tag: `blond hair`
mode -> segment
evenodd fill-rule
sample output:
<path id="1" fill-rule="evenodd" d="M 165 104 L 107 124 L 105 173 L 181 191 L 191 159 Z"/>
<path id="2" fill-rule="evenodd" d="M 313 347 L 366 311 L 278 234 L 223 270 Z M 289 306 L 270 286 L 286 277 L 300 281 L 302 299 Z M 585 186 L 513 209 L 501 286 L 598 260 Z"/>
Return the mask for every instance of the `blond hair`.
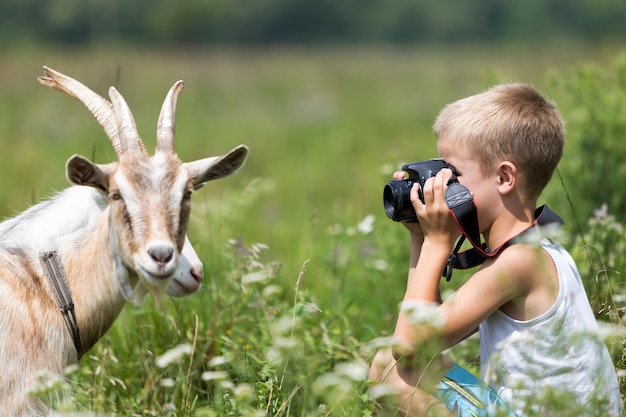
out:
<path id="1" fill-rule="evenodd" d="M 550 179 L 563 153 L 565 131 L 564 122 L 555 105 L 540 95 L 532 86 L 524 84 L 501 84 L 481 93 L 458 100 L 446 106 L 437 117 L 433 129 L 438 140 L 445 140 L 462 147 L 467 151 L 470 157 L 475 159 L 480 163 L 483 174 L 491 174 L 499 163 L 506 160 L 515 164 L 522 176 L 522 186 L 528 197 L 537 198 Z"/>

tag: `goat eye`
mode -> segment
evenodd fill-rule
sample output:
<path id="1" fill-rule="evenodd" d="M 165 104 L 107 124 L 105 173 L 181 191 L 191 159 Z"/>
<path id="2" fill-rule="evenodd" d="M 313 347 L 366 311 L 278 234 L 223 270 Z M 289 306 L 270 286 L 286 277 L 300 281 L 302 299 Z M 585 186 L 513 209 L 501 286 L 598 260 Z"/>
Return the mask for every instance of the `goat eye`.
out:
<path id="1" fill-rule="evenodd" d="M 190 200 L 193 193 L 193 189 L 186 189 L 183 195 L 183 200 Z"/>
<path id="2" fill-rule="evenodd" d="M 114 201 L 117 201 L 122 200 L 122 197 L 119 191 L 111 191 L 109 194 L 109 198 Z"/>

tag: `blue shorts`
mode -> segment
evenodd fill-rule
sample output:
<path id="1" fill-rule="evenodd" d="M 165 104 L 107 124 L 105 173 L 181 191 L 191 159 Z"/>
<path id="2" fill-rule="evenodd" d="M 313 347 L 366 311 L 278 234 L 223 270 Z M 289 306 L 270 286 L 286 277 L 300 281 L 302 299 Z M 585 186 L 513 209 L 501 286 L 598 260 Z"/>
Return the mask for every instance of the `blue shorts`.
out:
<path id="1" fill-rule="evenodd" d="M 435 393 L 435 397 L 442 401 L 457 417 L 516 417 L 516 415 L 486 383 L 455 363 L 452 368 L 445 375 L 439 385 Z"/>

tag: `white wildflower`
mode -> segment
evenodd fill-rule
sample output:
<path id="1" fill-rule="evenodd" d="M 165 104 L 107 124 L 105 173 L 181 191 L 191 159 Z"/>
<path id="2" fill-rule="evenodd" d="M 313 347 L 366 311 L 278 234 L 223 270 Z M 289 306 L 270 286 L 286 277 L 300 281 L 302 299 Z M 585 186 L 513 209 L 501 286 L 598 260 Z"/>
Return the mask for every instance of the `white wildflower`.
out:
<path id="1" fill-rule="evenodd" d="M 161 380 L 160 379 L 159 384 L 160 386 L 168 388 L 176 386 L 175 385 L 175 380 L 171 378 L 165 378 Z"/>
<path id="2" fill-rule="evenodd" d="M 322 311 L 317 304 L 310 302 L 302 302 L 304 303 L 299 303 L 307 313 L 311 313 L 322 312 Z"/>
<path id="3" fill-rule="evenodd" d="M 229 359 L 225 356 L 218 356 L 214 357 L 209 361 L 207 365 L 210 367 L 215 367 L 223 365 L 229 362 Z"/>
<path id="4" fill-rule="evenodd" d="M 78 364 L 73 364 L 64 368 L 63 372 L 65 376 L 68 376 L 75 372 L 79 371 L 80 368 L 79 368 Z"/>
<path id="5" fill-rule="evenodd" d="M 235 397 L 236 400 L 239 401 L 245 400 L 250 398 L 254 395 L 254 391 L 251 385 L 246 383 L 243 383 L 238 385 L 233 388 L 233 393 Z"/>
<path id="6" fill-rule="evenodd" d="M 398 395 L 400 392 L 399 388 L 389 384 L 377 384 L 370 389 L 368 393 L 370 400 L 376 400 L 386 396 L 391 396 Z"/>
<path id="7" fill-rule="evenodd" d="M 348 381 L 340 375 L 333 372 L 331 372 L 322 375 L 315 380 L 312 386 L 313 391 L 318 395 L 330 388 L 334 391 L 341 389 L 345 389 L 349 387 Z"/>
<path id="8" fill-rule="evenodd" d="M 294 349 L 298 347 L 299 343 L 298 341 L 292 338 L 282 337 L 276 337 L 273 342 L 275 347 L 285 350 L 290 350 Z"/>
<path id="9" fill-rule="evenodd" d="M 235 384 L 230 380 L 224 380 L 226 379 L 219 381 L 219 385 L 224 389 L 231 390 L 231 391 L 235 388 Z"/>
<path id="10" fill-rule="evenodd" d="M 539 246 L 542 239 L 554 239 L 561 242 L 566 242 L 569 238 L 557 223 L 551 223 L 543 226 L 534 226 L 521 236 L 515 239 L 517 242 L 529 245 Z"/>
<path id="11" fill-rule="evenodd" d="M 288 360 L 290 356 L 298 355 L 300 350 L 299 342 L 296 338 L 280 337 L 275 337 L 273 341 L 273 345 L 267 350 L 267 359 L 274 364 L 279 365 L 284 364 Z"/>
<path id="12" fill-rule="evenodd" d="M 192 353 L 193 349 L 191 345 L 187 344 L 181 344 L 174 348 L 167 351 L 156 359 L 156 365 L 160 368 L 164 368 L 175 362 L 179 360 L 183 357 Z"/>
<path id="13" fill-rule="evenodd" d="M 226 379 L 228 376 L 227 372 L 221 371 L 207 371 L 203 373 L 202 372 L 201 379 L 205 381 L 218 380 L 222 380 Z"/>
<path id="14" fill-rule="evenodd" d="M 374 230 L 374 226 L 375 216 L 371 214 L 369 214 L 364 217 L 358 225 L 357 228 L 360 233 L 365 234 L 369 234 Z"/>
<path id="15" fill-rule="evenodd" d="M 265 300 L 275 295 L 278 295 L 282 293 L 282 288 L 281 286 L 272 284 L 273 285 L 268 285 L 264 287 L 262 292 L 262 296 Z"/>
<path id="16" fill-rule="evenodd" d="M 610 338 L 615 337 L 626 337 L 626 329 L 622 326 L 617 325 L 605 322 L 597 321 L 597 329 L 590 329 L 579 331 L 573 333 L 574 336 L 578 336 L 584 338 L 592 338 L 601 341 L 605 341 Z"/>
<path id="17" fill-rule="evenodd" d="M 277 365 L 284 364 L 287 359 L 287 355 L 281 349 L 274 347 L 270 347 L 267 351 L 266 356 L 269 362 L 273 364 Z"/>
<path id="18" fill-rule="evenodd" d="M 391 337 L 381 337 L 373 339 L 366 344 L 366 348 L 370 350 L 375 351 L 379 350 L 382 348 L 388 348 L 396 346 L 396 342 L 394 338 L 390 336 Z"/>
<path id="19" fill-rule="evenodd" d="M 172 413 L 176 413 L 177 409 L 175 405 L 172 403 L 165 403 L 163 406 L 163 411 L 164 411 L 168 414 Z"/>
<path id="20" fill-rule="evenodd" d="M 269 246 L 263 243 L 257 242 L 259 243 L 256 243 L 252 244 L 250 248 L 252 252 L 258 255 L 265 250 L 269 249 Z"/>
<path id="21" fill-rule="evenodd" d="M 269 278 L 269 274 L 265 271 L 261 271 L 251 272 L 242 276 L 241 281 L 242 285 L 244 286 L 255 283 L 259 283 L 265 281 Z"/>
<path id="22" fill-rule="evenodd" d="M 616 303 L 625 303 L 626 301 L 626 294 L 612 294 L 613 301 Z M 620 273 L 618 271 L 614 271 L 618 274 Z"/>
<path id="23" fill-rule="evenodd" d="M 267 416 L 267 414 L 265 410 L 248 408 L 242 413 L 243 417 L 263 417 Z"/>
<path id="24" fill-rule="evenodd" d="M 446 321 L 445 317 L 439 310 L 439 304 L 413 300 L 411 301 L 405 301 L 401 303 L 400 310 L 406 314 L 409 321 L 415 325 L 426 325 L 436 329 L 441 328 L 445 325 Z"/>
<path id="25" fill-rule="evenodd" d="M 28 391 L 29 395 L 35 395 L 43 393 L 54 392 L 63 390 L 67 388 L 67 383 L 64 377 L 60 375 L 51 372 L 41 371 L 37 376 L 37 381 L 35 385 L 31 387 Z"/>
<path id="26" fill-rule="evenodd" d="M 272 334 L 276 336 L 290 334 L 293 330 L 299 324 L 299 320 L 300 319 L 284 315 L 286 316 L 282 316 L 273 322 L 271 326 Z"/>
<path id="27" fill-rule="evenodd" d="M 338 364 L 333 370 L 338 374 L 342 375 L 354 381 L 363 381 L 367 379 L 368 373 L 368 367 L 364 363 L 356 362 L 346 362 Z"/>

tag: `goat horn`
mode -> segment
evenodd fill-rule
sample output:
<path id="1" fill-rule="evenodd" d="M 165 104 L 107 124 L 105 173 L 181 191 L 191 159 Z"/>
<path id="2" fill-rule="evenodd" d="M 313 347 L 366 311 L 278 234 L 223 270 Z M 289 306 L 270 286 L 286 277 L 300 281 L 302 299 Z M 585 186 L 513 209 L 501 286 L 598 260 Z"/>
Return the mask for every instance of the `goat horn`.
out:
<path id="1" fill-rule="evenodd" d="M 139 144 L 141 140 L 138 133 L 135 121 L 128 105 L 122 96 L 114 87 L 109 87 L 109 96 L 113 105 L 113 110 L 115 114 L 122 154 L 133 153 L 141 150 Z"/>
<path id="2" fill-rule="evenodd" d="M 59 72 L 48 67 L 44 66 L 43 68 L 45 76 L 38 77 L 38 81 L 43 85 L 68 95 L 83 103 L 90 111 L 105 132 L 119 158 L 122 152 L 115 115 L 113 111 L 111 103 L 78 81 Z M 139 146 L 142 151 L 147 154 L 144 144 L 139 140 Z"/>
<path id="3" fill-rule="evenodd" d="M 184 84 L 182 80 L 179 80 L 171 87 L 163 103 L 157 125 L 157 151 L 160 151 L 168 153 L 174 153 L 175 115 L 178 96 L 183 88 Z"/>

